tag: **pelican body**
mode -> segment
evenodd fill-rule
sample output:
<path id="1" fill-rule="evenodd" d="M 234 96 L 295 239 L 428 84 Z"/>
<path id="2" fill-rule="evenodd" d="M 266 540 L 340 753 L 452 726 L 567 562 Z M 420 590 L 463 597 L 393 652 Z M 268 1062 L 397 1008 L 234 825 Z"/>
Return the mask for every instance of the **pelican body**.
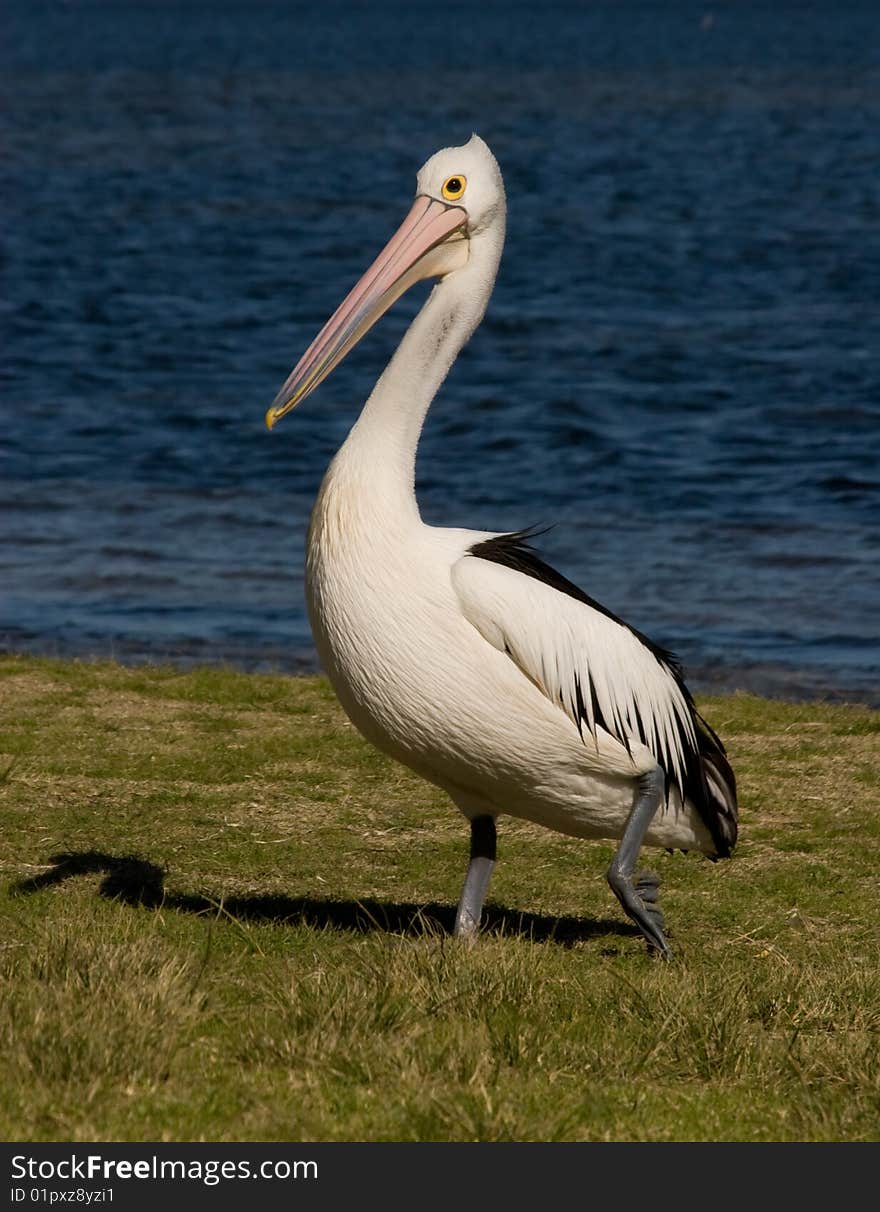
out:
<path id="1" fill-rule="evenodd" d="M 500 169 L 485 143 L 475 135 L 464 147 L 441 149 L 418 174 L 415 203 L 400 229 L 318 335 L 283 386 L 266 416 L 270 427 L 315 389 L 396 299 L 414 282 L 431 277 L 437 283 L 403 339 L 325 475 L 313 510 L 307 541 L 306 590 L 310 622 L 321 661 L 351 722 L 376 746 L 446 791 L 471 824 L 470 861 L 456 917 L 456 934 L 475 935 L 495 858 L 496 820 L 504 812 L 582 838 L 620 839 L 607 876 L 612 889 L 655 953 L 669 955 L 655 875 L 634 870 L 641 845 L 700 850 L 713 858 L 729 856 L 738 832 L 735 780 L 721 743 L 697 712 L 674 658 L 607 611 L 538 557 L 526 532 L 510 534 L 427 526 L 421 519 L 414 490 L 416 449 L 427 410 L 459 352 L 479 325 L 492 292 L 504 241 L 506 205 Z"/>

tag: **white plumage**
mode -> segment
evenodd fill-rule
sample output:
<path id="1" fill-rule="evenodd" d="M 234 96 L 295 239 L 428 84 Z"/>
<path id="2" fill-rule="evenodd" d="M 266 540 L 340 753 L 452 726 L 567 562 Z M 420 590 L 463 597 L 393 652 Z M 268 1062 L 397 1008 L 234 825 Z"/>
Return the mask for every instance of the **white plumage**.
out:
<path id="1" fill-rule="evenodd" d="M 634 873 L 641 842 L 728 855 L 736 837 L 736 785 L 722 746 L 697 713 L 673 659 L 605 610 L 537 557 L 527 536 L 427 527 L 420 518 L 414 491 L 415 452 L 425 413 L 459 350 L 479 324 L 492 289 L 504 239 L 505 199 L 499 170 L 486 145 L 474 135 L 467 145 L 438 152 L 420 172 L 415 205 L 398 233 L 326 325 L 284 385 L 267 417 L 270 425 L 314 390 L 403 290 L 422 276 L 440 279 L 372 393 L 357 423 L 327 472 L 313 511 L 307 546 L 306 598 L 320 658 L 349 717 L 370 741 L 445 790 L 472 823 L 471 862 L 456 921 L 459 934 L 476 930 L 494 856 L 494 820 L 507 812 L 576 836 L 622 838 L 608 880 L 653 949 L 668 952 L 653 877 Z"/>
<path id="2" fill-rule="evenodd" d="M 504 652 L 553 704 L 561 707 L 583 735 L 584 725 L 598 751 L 600 720 L 608 721 L 607 735 L 629 741 L 625 773 L 647 772 L 659 761 L 680 787 L 685 785 L 683 742 L 696 743 L 689 706 L 671 671 L 623 624 L 538 579 L 487 560 L 470 558 L 459 561 L 451 571 L 464 615 L 490 644 Z M 645 722 L 644 736 L 639 734 L 639 721 Z M 632 749 L 648 751 L 636 756 Z"/>

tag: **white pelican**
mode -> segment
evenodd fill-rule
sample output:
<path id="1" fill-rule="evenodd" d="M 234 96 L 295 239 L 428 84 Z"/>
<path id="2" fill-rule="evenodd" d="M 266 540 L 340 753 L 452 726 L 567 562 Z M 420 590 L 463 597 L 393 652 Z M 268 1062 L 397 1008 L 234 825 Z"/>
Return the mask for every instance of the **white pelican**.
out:
<path id="1" fill-rule="evenodd" d="M 325 475 L 311 517 L 307 544 L 306 591 L 312 630 L 321 661 L 348 716 L 373 744 L 445 790 L 471 824 L 470 860 L 456 916 L 456 935 L 476 934 L 494 861 L 497 817 L 505 812 L 577 837 L 621 839 L 607 874 L 612 889 L 655 953 L 669 955 L 655 874 L 635 871 L 641 844 L 703 851 L 712 858 L 729 856 L 738 834 L 735 780 L 720 740 L 698 714 L 675 659 L 598 604 L 535 555 L 528 532 L 509 534 L 427 526 L 421 519 L 414 490 L 416 448 L 428 407 L 459 352 L 480 323 L 493 288 L 504 241 L 506 205 L 501 172 L 487 145 L 475 135 L 465 146 L 437 151 L 418 174 L 415 202 L 401 227 L 311 344 L 266 413 L 269 428 L 314 391 L 389 307 L 416 281 L 438 279 Z"/>

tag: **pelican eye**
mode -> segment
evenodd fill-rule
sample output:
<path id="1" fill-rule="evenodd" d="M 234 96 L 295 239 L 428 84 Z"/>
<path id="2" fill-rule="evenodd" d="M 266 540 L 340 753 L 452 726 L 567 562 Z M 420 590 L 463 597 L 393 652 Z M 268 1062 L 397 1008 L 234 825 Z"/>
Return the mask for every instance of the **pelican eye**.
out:
<path id="1" fill-rule="evenodd" d="M 458 201 L 464 194 L 467 182 L 465 177 L 461 175 L 457 175 L 447 178 L 442 187 L 442 196 L 449 201 Z"/>

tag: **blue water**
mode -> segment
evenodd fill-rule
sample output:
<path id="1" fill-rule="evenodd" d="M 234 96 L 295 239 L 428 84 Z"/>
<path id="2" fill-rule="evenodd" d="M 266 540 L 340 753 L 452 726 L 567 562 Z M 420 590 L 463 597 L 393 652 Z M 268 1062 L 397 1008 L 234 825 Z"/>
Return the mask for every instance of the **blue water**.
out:
<path id="1" fill-rule="evenodd" d="M 697 688 L 743 687 L 783 695 L 842 695 L 878 702 L 880 668 L 880 7 L 866 3 L 429 3 L 28 3 L 5 3 L 2 19 L 2 397 L 0 423 L 0 648 L 302 670 L 316 663 L 303 608 L 301 558 L 307 514 L 322 473 L 423 295 L 402 301 L 316 395 L 269 435 L 262 414 L 301 351 L 406 213 L 419 164 L 436 148 L 481 132 L 500 159 L 509 195 L 508 243 L 490 313 L 432 409 L 420 452 L 419 493 L 428 521 L 499 529 L 554 522 L 543 552 L 593 596 L 681 655 Z"/>

